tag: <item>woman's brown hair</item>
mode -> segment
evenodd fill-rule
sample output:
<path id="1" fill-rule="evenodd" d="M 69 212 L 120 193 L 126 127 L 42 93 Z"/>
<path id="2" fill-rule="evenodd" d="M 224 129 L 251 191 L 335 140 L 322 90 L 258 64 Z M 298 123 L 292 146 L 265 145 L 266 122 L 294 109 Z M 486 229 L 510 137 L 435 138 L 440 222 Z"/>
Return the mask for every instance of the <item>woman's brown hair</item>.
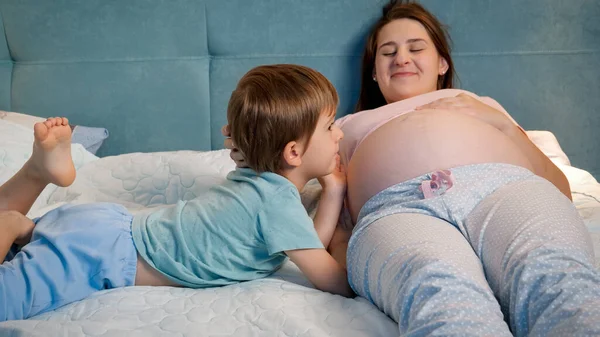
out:
<path id="1" fill-rule="evenodd" d="M 408 0 L 393 0 L 383 8 L 383 16 L 376 22 L 368 36 L 362 61 L 362 68 L 361 85 L 359 98 L 355 108 L 355 112 L 365 110 L 374 109 L 387 104 L 387 103 L 377 83 L 372 79 L 377 46 L 377 38 L 379 33 L 383 27 L 394 20 L 403 19 L 411 19 L 417 21 L 423 25 L 441 57 L 445 59 L 448 65 L 448 69 L 445 74 L 438 77 L 437 89 L 447 89 L 453 87 L 454 75 L 455 70 L 451 56 L 451 40 L 445 26 L 431 13 L 418 3 Z"/>

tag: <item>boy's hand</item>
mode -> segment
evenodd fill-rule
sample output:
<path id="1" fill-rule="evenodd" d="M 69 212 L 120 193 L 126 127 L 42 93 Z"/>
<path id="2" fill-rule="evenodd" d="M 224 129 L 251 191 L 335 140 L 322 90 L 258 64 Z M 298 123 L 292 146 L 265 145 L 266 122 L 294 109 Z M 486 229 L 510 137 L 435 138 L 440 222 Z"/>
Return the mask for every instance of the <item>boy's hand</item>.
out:
<path id="1" fill-rule="evenodd" d="M 247 168 L 248 166 L 245 161 L 244 155 L 237 149 L 233 143 L 231 136 L 229 125 L 227 124 L 222 127 L 221 131 L 222 135 L 226 137 L 224 141 L 224 147 L 230 150 L 230 157 L 236 164 L 237 168 Z"/>
<path id="2" fill-rule="evenodd" d="M 343 196 L 346 191 L 346 174 L 345 167 L 341 164 L 339 154 L 336 157 L 336 166 L 332 173 L 319 178 L 318 180 L 322 187 L 324 192 L 337 194 Z"/>

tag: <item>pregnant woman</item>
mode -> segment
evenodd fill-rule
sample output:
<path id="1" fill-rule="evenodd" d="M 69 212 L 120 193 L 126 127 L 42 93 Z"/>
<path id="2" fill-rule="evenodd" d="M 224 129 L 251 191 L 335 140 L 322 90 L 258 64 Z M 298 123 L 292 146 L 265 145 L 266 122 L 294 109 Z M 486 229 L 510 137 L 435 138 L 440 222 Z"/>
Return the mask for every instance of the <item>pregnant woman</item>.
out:
<path id="1" fill-rule="evenodd" d="M 438 20 L 420 5 L 412 2 L 391 1 L 370 33 L 363 60 L 361 92 L 356 113 L 336 121 L 346 135 L 340 144 L 341 161 L 347 168 L 347 207 L 354 227 L 352 233 L 340 225 L 329 250 L 343 258 L 347 246 L 348 280 L 356 293 L 372 302 L 399 323 L 399 334 L 409 336 L 443 335 L 468 336 L 555 336 L 600 334 L 600 273 L 593 268 L 593 250 L 587 230 L 571 202 L 569 185 L 564 175 L 527 137 L 523 131 L 496 101 L 452 88 L 454 70 L 446 34 Z M 233 148 L 232 157 L 243 166 L 243 155 Z M 225 146 L 234 148 L 229 140 Z"/>

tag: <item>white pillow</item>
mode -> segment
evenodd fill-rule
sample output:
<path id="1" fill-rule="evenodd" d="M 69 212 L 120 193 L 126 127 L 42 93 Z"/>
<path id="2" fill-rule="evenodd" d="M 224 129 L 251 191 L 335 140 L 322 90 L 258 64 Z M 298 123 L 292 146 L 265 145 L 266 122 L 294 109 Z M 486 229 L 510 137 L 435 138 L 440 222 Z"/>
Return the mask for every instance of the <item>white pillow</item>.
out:
<path id="1" fill-rule="evenodd" d="M 38 117 L 30 115 L 19 113 L 14 112 L 0 111 L 0 119 L 12 122 L 28 128 L 33 128 L 34 123 L 42 122 L 46 120 L 45 118 Z"/>
<path id="2" fill-rule="evenodd" d="M 31 155 L 32 151 L 33 138 L 33 130 L 27 126 L 0 118 L 0 184 L 2 184 L 13 176 L 23 165 Z M 99 159 L 89 152 L 80 144 L 71 144 L 72 156 L 76 169 L 78 169 L 87 163 Z M 54 185 L 49 185 L 34 204 L 32 210 L 46 205 L 48 200 L 51 195 L 58 187 Z"/>
<path id="3" fill-rule="evenodd" d="M 180 200 L 189 200 L 203 195 L 212 186 L 222 183 L 230 171 L 235 169 L 235 165 L 229 156 L 229 149 L 203 152 L 190 151 L 155 152 L 149 153 L 131 153 L 101 158 L 82 167 L 78 172 L 78 178 L 72 186 L 58 190 L 49 198 L 48 203 L 53 204 L 64 202 L 80 203 L 95 202 L 114 202 L 124 205 L 133 213 L 145 208 L 173 204 Z M 316 179 L 308 184 L 301 193 L 301 200 L 310 215 L 314 216 L 321 189 Z"/>
<path id="4" fill-rule="evenodd" d="M 91 127 L 76 125 L 72 125 L 72 143 L 78 143 L 83 145 L 87 150 L 93 154 L 95 154 L 102 145 L 105 139 L 108 138 L 109 134 L 107 129 L 98 127 Z M 47 119 L 39 117 L 15 112 L 0 111 L 0 119 L 14 123 L 30 129 L 32 129 L 36 123 L 45 121 Z"/>

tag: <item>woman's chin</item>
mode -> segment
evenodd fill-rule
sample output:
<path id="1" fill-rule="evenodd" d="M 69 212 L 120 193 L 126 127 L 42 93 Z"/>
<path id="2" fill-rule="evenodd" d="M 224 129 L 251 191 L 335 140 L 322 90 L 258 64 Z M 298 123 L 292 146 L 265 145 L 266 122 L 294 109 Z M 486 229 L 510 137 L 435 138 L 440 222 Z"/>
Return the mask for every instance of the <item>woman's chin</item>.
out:
<path id="1" fill-rule="evenodd" d="M 393 94 L 389 96 L 386 100 L 388 104 L 400 101 L 414 97 L 431 92 L 433 90 L 420 89 L 415 85 L 409 86 L 400 88 L 396 87 Z"/>

